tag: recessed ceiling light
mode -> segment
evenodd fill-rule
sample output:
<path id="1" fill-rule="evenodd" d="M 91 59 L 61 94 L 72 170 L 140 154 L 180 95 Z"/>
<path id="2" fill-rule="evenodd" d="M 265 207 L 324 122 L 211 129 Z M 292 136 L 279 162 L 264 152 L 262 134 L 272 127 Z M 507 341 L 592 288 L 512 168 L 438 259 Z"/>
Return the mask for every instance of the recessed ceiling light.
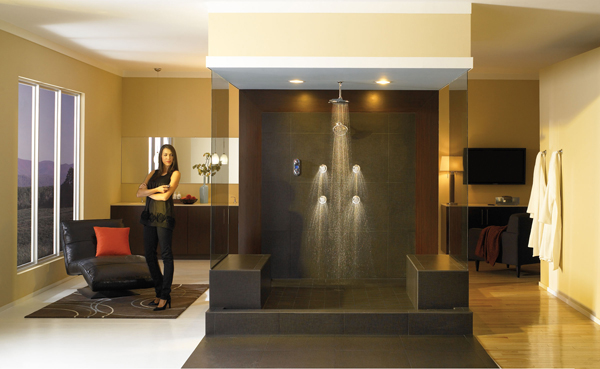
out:
<path id="1" fill-rule="evenodd" d="M 382 80 L 384 79 L 376 81 L 377 84 L 385 85 L 390 83 L 390 81 L 386 80 Z"/>
<path id="2" fill-rule="evenodd" d="M 304 81 L 303 80 L 295 79 L 293 80 L 291 80 L 288 82 L 297 84 L 304 83 Z"/>

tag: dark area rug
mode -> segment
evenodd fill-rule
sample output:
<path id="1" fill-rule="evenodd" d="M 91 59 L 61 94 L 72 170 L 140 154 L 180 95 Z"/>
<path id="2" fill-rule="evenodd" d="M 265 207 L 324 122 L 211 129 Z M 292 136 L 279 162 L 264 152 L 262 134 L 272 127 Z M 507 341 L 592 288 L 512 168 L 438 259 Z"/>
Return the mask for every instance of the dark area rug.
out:
<path id="1" fill-rule="evenodd" d="M 154 307 L 148 305 L 155 297 L 155 292 L 153 288 L 132 290 L 137 295 L 109 298 L 89 299 L 76 292 L 53 303 L 25 317 L 28 318 L 114 318 L 137 319 L 175 319 L 181 314 L 204 293 L 208 290 L 209 285 L 201 284 L 182 284 L 173 285 L 171 295 L 172 307 L 162 311 L 153 311 Z"/>

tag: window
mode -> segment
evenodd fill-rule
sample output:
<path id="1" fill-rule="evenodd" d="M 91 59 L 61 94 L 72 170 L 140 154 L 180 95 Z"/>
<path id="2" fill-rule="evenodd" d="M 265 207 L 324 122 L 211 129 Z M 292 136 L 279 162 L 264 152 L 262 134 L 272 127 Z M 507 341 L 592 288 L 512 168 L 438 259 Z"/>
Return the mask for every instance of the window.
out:
<path id="1" fill-rule="evenodd" d="M 21 79 L 19 83 L 18 144 L 18 210 L 17 267 L 22 268 L 37 264 L 42 259 L 58 256 L 61 252 L 59 227 L 62 220 L 78 219 L 79 163 L 80 94 L 53 86 L 47 85 L 32 81 Z"/>

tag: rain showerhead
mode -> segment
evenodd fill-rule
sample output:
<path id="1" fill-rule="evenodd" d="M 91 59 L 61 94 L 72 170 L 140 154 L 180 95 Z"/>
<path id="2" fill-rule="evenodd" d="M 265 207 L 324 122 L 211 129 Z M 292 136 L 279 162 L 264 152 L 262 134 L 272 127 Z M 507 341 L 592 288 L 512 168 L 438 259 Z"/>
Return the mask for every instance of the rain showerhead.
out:
<path id="1" fill-rule="evenodd" d="M 345 136 L 348 131 L 348 127 L 342 123 L 341 122 L 337 122 L 333 129 L 334 134 L 338 136 Z"/>
<path id="2" fill-rule="evenodd" d="M 342 99 L 341 88 L 343 82 L 341 81 L 338 82 L 339 86 L 339 97 L 336 99 L 330 99 L 329 102 L 334 104 L 343 103 L 347 104 L 350 101 Z"/>

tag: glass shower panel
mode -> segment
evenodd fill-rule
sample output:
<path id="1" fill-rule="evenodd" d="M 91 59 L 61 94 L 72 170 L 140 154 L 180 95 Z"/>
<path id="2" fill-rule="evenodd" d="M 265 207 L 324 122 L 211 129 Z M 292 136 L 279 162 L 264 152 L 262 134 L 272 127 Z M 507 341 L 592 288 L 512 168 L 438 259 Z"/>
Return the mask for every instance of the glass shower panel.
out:
<path id="1" fill-rule="evenodd" d="M 231 165 L 230 161 L 229 142 L 229 83 L 217 74 L 212 71 L 212 95 L 211 118 L 211 172 L 209 188 L 209 193 L 211 208 L 211 230 L 210 263 L 212 268 L 229 253 L 230 233 L 230 223 L 229 194 L 230 180 L 229 169 Z"/>
<path id="2" fill-rule="evenodd" d="M 454 81 L 449 86 L 449 156 L 457 159 L 454 175 L 454 201 L 455 205 L 451 205 L 449 210 L 448 229 L 448 252 L 456 258 L 466 263 L 468 256 L 468 246 L 467 242 L 468 226 L 467 222 L 468 216 L 468 186 L 463 182 L 464 167 L 466 167 L 466 149 L 468 146 L 468 83 L 467 72 Z"/>

